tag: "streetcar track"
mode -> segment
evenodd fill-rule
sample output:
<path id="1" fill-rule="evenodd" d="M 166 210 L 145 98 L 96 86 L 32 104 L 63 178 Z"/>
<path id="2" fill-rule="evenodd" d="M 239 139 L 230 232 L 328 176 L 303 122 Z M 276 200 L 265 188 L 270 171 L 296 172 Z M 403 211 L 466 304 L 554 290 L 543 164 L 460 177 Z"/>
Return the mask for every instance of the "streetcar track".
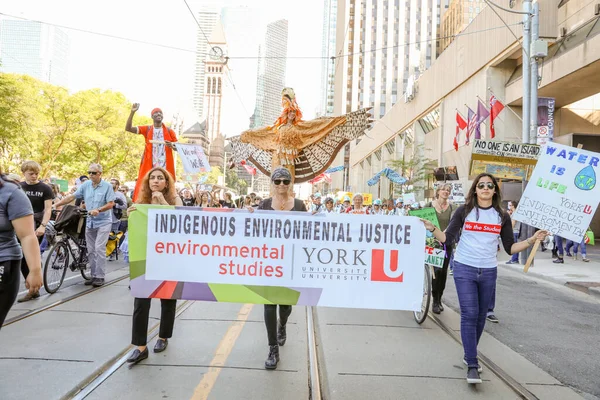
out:
<path id="1" fill-rule="evenodd" d="M 103 286 L 97 287 L 92 287 L 81 292 L 71 295 L 59 300 L 36 309 L 30 310 L 26 312 L 16 316 L 10 318 L 5 321 L 2 327 L 5 327 L 12 324 L 33 316 L 56 307 L 64 304 L 81 297 L 101 289 L 119 282 L 130 277 L 128 272 L 125 275 L 118 277 L 107 282 Z"/>
<path id="2" fill-rule="evenodd" d="M 510 388 L 521 398 L 525 400 L 538 400 L 540 399 L 500 367 L 489 358 L 480 352 L 478 352 L 478 359 L 487 369 L 489 371 L 495 375 Z M 429 312 L 427 316 L 449 336 L 462 346 L 462 342 L 460 336 L 461 335 L 451 328 L 439 318 Z"/>
<path id="3" fill-rule="evenodd" d="M 106 381 L 109 377 L 122 367 L 126 362 L 134 345 L 128 345 L 128 346 L 97 369 L 91 374 L 85 378 L 70 391 L 61 398 L 61 400 L 83 400 Z M 184 312 L 193 304 L 193 301 L 185 300 L 177 307 L 175 317 L 176 319 Z M 159 334 L 160 322 L 156 322 L 148 331 L 147 336 L 148 343 Z"/>

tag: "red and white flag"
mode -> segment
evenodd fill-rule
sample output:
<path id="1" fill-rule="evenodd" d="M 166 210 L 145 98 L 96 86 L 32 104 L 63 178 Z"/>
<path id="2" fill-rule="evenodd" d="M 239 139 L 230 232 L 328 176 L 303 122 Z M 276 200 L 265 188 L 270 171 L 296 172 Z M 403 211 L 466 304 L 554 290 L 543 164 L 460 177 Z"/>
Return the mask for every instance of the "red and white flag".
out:
<path id="1" fill-rule="evenodd" d="M 453 143 L 455 151 L 458 151 L 459 143 L 459 137 L 460 131 L 465 129 L 467 127 L 467 123 L 466 121 L 458 111 L 456 113 L 456 124 L 457 122 L 455 137 Z"/>
<path id="2" fill-rule="evenodd" d="M 245 160 L 242 160 L 240 163 L 246 170 L 250 175 L 256 175 L 257 171 L 258 170 L 254 167 L 247 164 Z"/>
<path id="3" fill-rule="evenodd" d="M 500 113 L 504 108 L 505 106 L 492 94 L 489 101 L 490 105 L 490 124 L 491 138 L 493 139 L 495 136 L 494 120 Z"/>
<path id="4" fill-rule="evenodd" d="M 311 183 L 313 185 L 323 182 L 331 183 L 332 179 L 331 180 L 330 174 L 326 173 L 322 173 L 311 180 L 308 182 Z"/>
<path id="5" fill-rule="evenodd" d="M 468 107 L 467 106 L 468 111 L 467 130 L 465 143 L 467 146 L 470 142 L 470 137 L 474 131 L 476 127 L 477 123 L 477 114 Z"/>

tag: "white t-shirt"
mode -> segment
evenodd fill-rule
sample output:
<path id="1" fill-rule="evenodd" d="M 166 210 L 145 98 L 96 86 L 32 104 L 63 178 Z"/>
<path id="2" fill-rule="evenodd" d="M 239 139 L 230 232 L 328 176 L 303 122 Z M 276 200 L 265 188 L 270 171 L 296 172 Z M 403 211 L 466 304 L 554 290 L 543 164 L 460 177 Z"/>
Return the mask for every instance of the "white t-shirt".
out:
<path id="1" fill-rule="evenodd" d="M 478 268 L 495 268 L 498 264 L 497 258 L 499 237 L 505 249 L 509 255 L 514 239 L 510 218 L 506 217 L 503 222 L 502 216 L 493 208 L 475 208 L 464 218 L 464 206 L 460 206 L 456 211 L 446 231 L 447 242 L 454 243 L 458 237 L 461 228 L 460 240 L 455 252 L 454 260 L 462 264 Z"/>
<path id="2" fill-rule="evenodd" d="M 166 153 L 164 144 L 160 144 L 154 143 L 152 147 L 153 151 L 153 155 L 152 160 L 153 167 L 159 167 L 166 168 Z M 164 142 L 164 135 L 162 127 L 158 128 L 153 126 L 153 141 L 159 141 Z"/>

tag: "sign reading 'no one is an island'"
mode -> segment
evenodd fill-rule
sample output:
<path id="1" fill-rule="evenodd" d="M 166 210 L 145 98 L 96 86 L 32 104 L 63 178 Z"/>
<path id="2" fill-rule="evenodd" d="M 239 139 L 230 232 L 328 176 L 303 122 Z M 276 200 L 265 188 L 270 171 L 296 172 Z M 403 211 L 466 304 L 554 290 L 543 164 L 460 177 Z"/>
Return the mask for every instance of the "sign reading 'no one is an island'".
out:
<path id="1" fill-rule="evenodd" d="M 600 201 L 600 188 L 597 184 L 597 177 L 600 160 L 600 153 L 597 153 L 553 143 L 542 148 L 540 157 L 527 187 L 513 216 L 514 220 L 542 229 L 548 230 L 554 234 L 578 243 L 582 240 Z"/>
<path id="2" fill-rule="evenodd" d="M 495 162 L 530 165 L 535 165 L 540 154 L 540 146 L 531 144 L 527 144 L 489 140 L 481 140 L 477 139 L 474 143 L 472 151 L 472 160 L 492 161 Z"/>

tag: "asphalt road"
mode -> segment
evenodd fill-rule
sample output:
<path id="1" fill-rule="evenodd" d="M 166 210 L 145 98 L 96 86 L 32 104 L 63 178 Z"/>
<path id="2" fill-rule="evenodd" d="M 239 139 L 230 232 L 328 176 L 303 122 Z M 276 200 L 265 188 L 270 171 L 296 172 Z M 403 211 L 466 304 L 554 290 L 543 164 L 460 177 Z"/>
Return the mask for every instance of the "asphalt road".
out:
<path id="1" fill-rule="evenodd" d="M 577 390 L 585 399 L 600 400 L 600 335 L 600 302 L 591 296 L 563 286 L 543 281 L 539 281 L 505 269 L 500 265 L 497 286 L 496 306 L 495 313 L 500 321 L 498 324 L 486 323 L 486 331 L 503 343 L 563 383 Z M 458 301 L 453 279 L 449 276 L 443 302 L 458 311 Z"/>

